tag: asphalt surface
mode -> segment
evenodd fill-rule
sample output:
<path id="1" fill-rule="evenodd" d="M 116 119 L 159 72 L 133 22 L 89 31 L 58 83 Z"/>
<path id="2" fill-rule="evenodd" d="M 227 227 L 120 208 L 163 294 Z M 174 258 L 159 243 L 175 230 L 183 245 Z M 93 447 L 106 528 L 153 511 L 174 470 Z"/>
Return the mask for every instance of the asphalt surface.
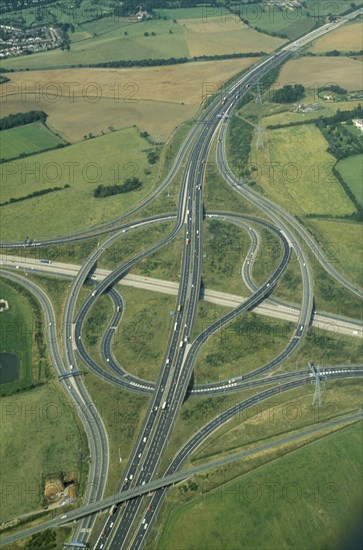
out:
<path id="1" fill-rule="evenodd" d="M 8 269 L 14 269 L 18 267 L 21 273 L 36 273 L 73 279 L 81 267 L 80 265 L 65 263 L 54 261 L 50 264 L 43 264 L 38 260 L 25 257 L 3 254 L 0 258 L 0 265 Z M 317 311 L 313 313 L 312 326 L 325 330 L 350 336 L 363 337 L 362 324 L 360 320 L 338 315 Z M 179 284 L 177 283 L 128 273 L 120 279 L 119 284 L 123 286 L 128 286 L 176 296 L 178 292 Z M 299 309 L 295 304 L 269 298 L 254 309 L 254 313 L 260 314 L 274 318 L 278 318 L 293 322 L 298 322 Z M 244 301 L 246 297 L 205 288 L 203 294 L 203 300 L 227 307 L 235 308 Z M 252 291 L 257 288 L 255 284 L 251 273 L 256 253 L 248 252 L 242 267 L 242 278 L 247 287 Z M 94 282 L 101 281 L 111 272 L 107 269 L 96 269 L 91 277 Z M 241 221 L 233 220 L 239 226 L 247 228 L 248 226 Z M 249 271 L 249 280 L 245 277 Z M 258 239 L 259 234 L 255 232 Z"/>

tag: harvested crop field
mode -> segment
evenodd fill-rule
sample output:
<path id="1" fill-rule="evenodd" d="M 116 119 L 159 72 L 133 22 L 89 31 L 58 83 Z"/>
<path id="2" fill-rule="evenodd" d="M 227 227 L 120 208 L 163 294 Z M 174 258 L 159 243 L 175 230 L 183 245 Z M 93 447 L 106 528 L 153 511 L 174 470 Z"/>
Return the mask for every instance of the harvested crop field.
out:
<path id="1" fill-rule="evenodd" d="M 272 37 L 256 31 L 252 29 L 243 23 L 235 16 L 230 15 L 225 17 L 210 17 L 207 19 L 188 19 L 180 21 L 186 29 L 185 36 L 190 54 L 190 56 L 207 55 L 216 55 L 221 53 L 221 46 L 223 43 L 223 53 L 244 53 L 261 51 L 270 52 L 287 41 L 280 38 Z"/>
<path id="2" fill-rule="evenodd" d="M 326 85 L 334 83 L 350 91 L 362 89 L 363 83 L 362 63 L 354 59 L 345 57 L 307 57 L 288 61 L 283 67 L 278 79 L 278 86 L 282 86 L 290 83 L 299 83 L 309 87 L 322 87 Z"/>
<path id="3" fill-rule="evenodd" d="M 311 46 L 310 51 L 317 53 L 335 50 L 342 51 L 358 51 L 362 49 L 363 37 L 362 26 L 362 22 L 356 22 L 349 25 L 345 25 L 326 35 L 315 41 Z"/>
<path id="4" fill-rule="evenodd" d="M 255 63 L 256 57 L 212 62 L 200 62 L 177 65 L 147 68 L 113 69 L 71 69 L 15 73 L 11 75 L 12 80 L 1 87 L 2 96 L 1 100 L 2 116 L 12 113 L 33 110 L 44 110 L 49 116 L 47 120 L 49 127 L 58 131 L 66 139 L 73 142 L 81 140 L 84 135 L 89 133 L 98 134 L 109 131 L 109 126 L 119 129 L 135 124 L 143 130 L 147 131 L 156 139 L 164 141 L 176 126 L 193 116 L 197 111 L 203 99 L 206 84 L 210 87 L 218 87 L 234 75 Z"/>

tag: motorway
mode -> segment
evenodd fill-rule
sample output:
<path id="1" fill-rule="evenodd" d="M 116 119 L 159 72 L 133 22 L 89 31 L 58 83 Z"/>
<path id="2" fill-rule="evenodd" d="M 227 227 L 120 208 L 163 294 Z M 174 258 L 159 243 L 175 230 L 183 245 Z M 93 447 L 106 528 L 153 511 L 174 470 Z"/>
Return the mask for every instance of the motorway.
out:
<path id="1" fill-rule="evenodd" d="M 196 304 L 196 288 L 199 291 L 201 263 L 201 235 L 202 203 L 201 194 L 206 158 L 218 126 L 223 127 L 221 119 L 213 120 L 213 116 L 230 114 L 233 104 L 246 88 L 261 78 L 266 72 L 286 58 L 288 52 L 279 52 L 250 71 L 238 82 L 231 87 L 227 94 L 227 103 L 224 107 L 220 106 L 219 112 L 211 113 L 208 126 L 198 137 L 190 154 L 190 160 L 186 168 L 186 174 L 192 178 L 194 184 L 188 188 L 188 215 L 186 222 L 186 244 L 184 251 L 178 303 L 182 305 L 184 313 L 175 325 L 175 331 L 179 330 L 179 322 L 184 325 L 180 347 L 186 343 L 193 323 Z M 146 442 L 149 435 L 153 436 L 149 447 L 145 449 L 138 440 L 135 451 L 126 471 L 126 480 L 130 485 L 146 483 L 150 480 L 156 469 L 188 387 L 199 342 L 195 342 L 186 354 L 182 353 L 177 354 L 174 373 L 164 381 L 167 385 L 171 384 L 170 379 L 174 376 L 174 382 L 164 394 L 164 412 L 155 421 L 152 412 L 159 410 L 150 408 L 142 431 L 144 435 L 142 442 Z M 135 499 L 125 507 L 112 524 L 115 525 L 110 534 L 110 525 L 106 520 L 94 548 L 104 548 L 106 539 L 108 548 L 127 548 L 133 522 L 141 507 L 141 499 Z M 311 318 L 313 304 L 312 279 L 311 271 L 304 251 L 295 244 L 294 249 L 299 260 L 303 282 L 303 297 L 298 326 L 291 345 L 295 347 L 300 343 L 305 334 Z M 286 237 L 285 242 L 295 243 L 294 236 L 286 223 L 275 215 L 267 212 Z M 264 286 L 251 298 L 251 305 L 269 294 L 275 283 L 273 279 Z M 205 330 L 206 337 L 222 326 L 220 321 L 217 326 Z M 174 348 L 169 345 L 169 356 L 172 364 L 174 357 Z M 165 387 L 157 384 L 155 396 Z M 144 459 L 142 469 L 138 468 L 141 455 Z M 224 317 L 226 321 L 234 317 L 232 312 Z M 152 406 L 156 403 L 159 409 L 161 402 L 154 399 Z M 190 258 L 194 250 L 194 259 L 191 265 Z M 134 538 L 132 545 L 141 543 Z M 189 297 L 186 309 L 184 300 Z M 161 373 L 168 369 L 166 365 Z M 292 249 L 287 244 L 290 254 Z M 281 265 L 278 269 L 285 269 Z M 194 216 L 189 216 L 190 211 Z"/>
<path id="2" fill-rule="evenodd" d="M 315 242 L 295 218 L 236 179 L 229 169 L 225 154 L 226 116 L 231 114 L 239 98 L 268 71 L 287 59 L 296 48 L 353 18 L 356 14 L 351 14 L 339 21 L 325 25 L 282 49 L 250 70 L 229 88 L 223 105 L 218 99 L 212 101 L 184 142 L 170 173 L 155 193 L 131 212 L 134 213 L 158 195 L 172 180 L 179 169 L 181 161 L 188 154 L 180 194 L 177 214 L 163 217 L 175 222 L 173 230 L 161 241 L 104 276 L 84 303 L 76 316 L 76 304 L 80 290 L 91 272 L 95 263 L 106 248 L 128 230 L 152 223 L 160 223 L 160 216 L 128 224 L 122 228 L 116 226 L 127 214 L 103 226 L 74 236 L 34 243 L 30 246 L 82 240 L 91 236 L 114 232 L 87 260 L 77 272 L 65 307 L 63 327 L 65 369 L 69 371 L 77 367 L 75 350 L 91 368 L 90 360 L 82 343 L 82 327 L 86 314 L 100 295 L 110 290 L 139 261 L 172 241 L 182 229 L 185 237 L 174 327 L 170 334 L 168 344 L 146 417 L 126 468 L 119 490 L 125 492 L 136 486 L 148 486 L 156 472 L 179 411 L 187 393 L 197 354 L 206 339 L 241 313 L 257 306 L 270 295 L 287 266 L 293 249 L 299 261 L 303 285 L 303 296 L 300 310 L 296 311 L 297 325 L 294 335 L 284 351 L 268 364 L 243 377 L 247 380 L 280 364 L 300 345 L 312 320 L 313 310 L 313 283 L 311 270 L 306 253 L 296 238 L 295 233 L 316 252 Z M 254 285 L 250 268 L 246 264 L 242 270 L 243 278 L 249 283 L 252 295 L 202 332 L 194 342 L 190 341 L 200 289 L 202 253 L 203 187 L 206 161 L 212 142 L 218 136 L 216 160 L 222 174 L 233 190 L 241 194 L 269 217 L 273 224 L 254 218 L 253 222 L 267 224 L 281 239 L 283 246 L 283 256 L 279 265 L 259 289 Z M 132 532 L 136 516 L 142 511 L 144 504 L 140 496 L 128 502 L 110 518 L 106 519 L 94 545 L 94 549 L 136 547 L 143 545 L 148 532 L 141 524 L 133 537 Z M 169 468 L 177 469 L 191 452 L 220 425 L 258 400 L 268 399 L 278 391 L 285 391 L 312 381 L 305 375 L 297 377 L 288 374 L 289 381 L 269 389 L 235 406 L 198 431 L 177 456 Z M 100 417 L 94 410 L 92 434 L 88 434 L 92 458 L 90 490 L 85 499 L 100 501 L 105 486 L 108 464 L 108 446 L 107 435 Z M 362 292 L 337 271 L 319 251 L 318 258 L 326 270 L 340 283 L 360 297 Z M 126 377 L 119 367 L 109 356 L 111 336 L 105 335 L 102 346 L 103 358 L 113 367 L 112 382 Z M 88 516 L 77 529 L 77 536 L 82 532 L 86 541 L 94 521 L 93 512 L 100 509 L 92 503 L 86 506 Z M 159 490 L 154 496 L 155 502 L 147 512 L 150 526 L 163 499 L 166 490 Z M 90 399 L 83 385 L 73 379 L 69 390 L 86 403 Z M 229 382 L 206 389 L 212 393 L 238 389 L 247 382 L 237 380 L 234 386 Z M 116 292 L 111 290 L 111 296 L 118 311 L 114 318 L 115 324 L 121 320 L 123 308 L 122 300 Z M 358 375 L 360 370 L 347 369 L 342 372 L 330 372 L 328 376 L 335 378 Z M 230 220 L 246 218 L 236 214 L 211 212 L 206 215 L 212 218 L 223 217 Z M 25 243 L 10 243 L 13 248 L 23 248 Z M 82 516 L 71 511 L 69 519 Z M 2 242 L 2 248 L 11 245 Z M 281 304 L 268 305 L 278 308 Z"/>
<path id="3" fill-rule="evenodd" d="M 30 257 L 9 255 L 3 253 L 0 257 L 0 265 L 8 269 L 19 269 L 25 273 L 31 272 L 73 279 L 80 270 L 81 265 L 54 261 L 50 264 L 45 264 L 36 259 Z M 360 338 L 363 337 L 362 324 L 360 320 L 319 311 L 313 313 L 312 326 L 327 331 Z M 126 273 L 120 280 L 118 284 L 175 296 L 178 294 L 179 283 Z M 299 308 L 291 303 L 274 300 L 270 298 L 254 308 L 254 313 L 285 320 L 295 323 L 298 322 Z M 234 308 L 241 304 L 247 297 L 204 288 L 202 299 L 208 302 L 227 307 Z M 250 274 L 247 279 L 247 268 L 251 270 L 254 261 L 248 259 L 257 254 L 248 252 L 246 259 L 242 266 L 242 279 L 251 292 L 257 290 Z M 92 272 L 91 279 L 95 283 L 104 280 L 112 271 L 98 268 Z M 234 220 L 238 225 L 243 224 Z M 259 234 L 255 232 L 258 238 Z"/>

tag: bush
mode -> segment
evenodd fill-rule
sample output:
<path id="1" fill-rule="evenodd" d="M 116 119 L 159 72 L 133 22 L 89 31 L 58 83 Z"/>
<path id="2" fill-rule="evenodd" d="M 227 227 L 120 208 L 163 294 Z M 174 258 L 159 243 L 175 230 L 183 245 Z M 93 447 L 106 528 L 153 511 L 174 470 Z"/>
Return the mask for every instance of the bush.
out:
<path id="1" fill-rule="evenodd" d="M 101 198 L 111 196 L 128 192 L 139 188 L 142 186 L 142 182 L 138 178 L 135 177 L 126 179 L 124 184 L 120 185 L 117 184 L 105 186 L 101 184 L 94 190 L 93 195 L 96 198 Z"/>

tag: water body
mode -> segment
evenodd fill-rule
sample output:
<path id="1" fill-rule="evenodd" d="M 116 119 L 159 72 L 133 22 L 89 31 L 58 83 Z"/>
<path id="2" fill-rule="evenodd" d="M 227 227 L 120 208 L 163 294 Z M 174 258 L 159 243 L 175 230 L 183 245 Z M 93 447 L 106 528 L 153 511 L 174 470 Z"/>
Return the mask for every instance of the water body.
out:
<path id="1" fill-rule="evenodd" d="M 19 379 L 20 367 L 20 363 L 19 356 L 15 354 L 9 353 L 0 353 L 0 384 L 3 384 L 15 381 Z"/>

